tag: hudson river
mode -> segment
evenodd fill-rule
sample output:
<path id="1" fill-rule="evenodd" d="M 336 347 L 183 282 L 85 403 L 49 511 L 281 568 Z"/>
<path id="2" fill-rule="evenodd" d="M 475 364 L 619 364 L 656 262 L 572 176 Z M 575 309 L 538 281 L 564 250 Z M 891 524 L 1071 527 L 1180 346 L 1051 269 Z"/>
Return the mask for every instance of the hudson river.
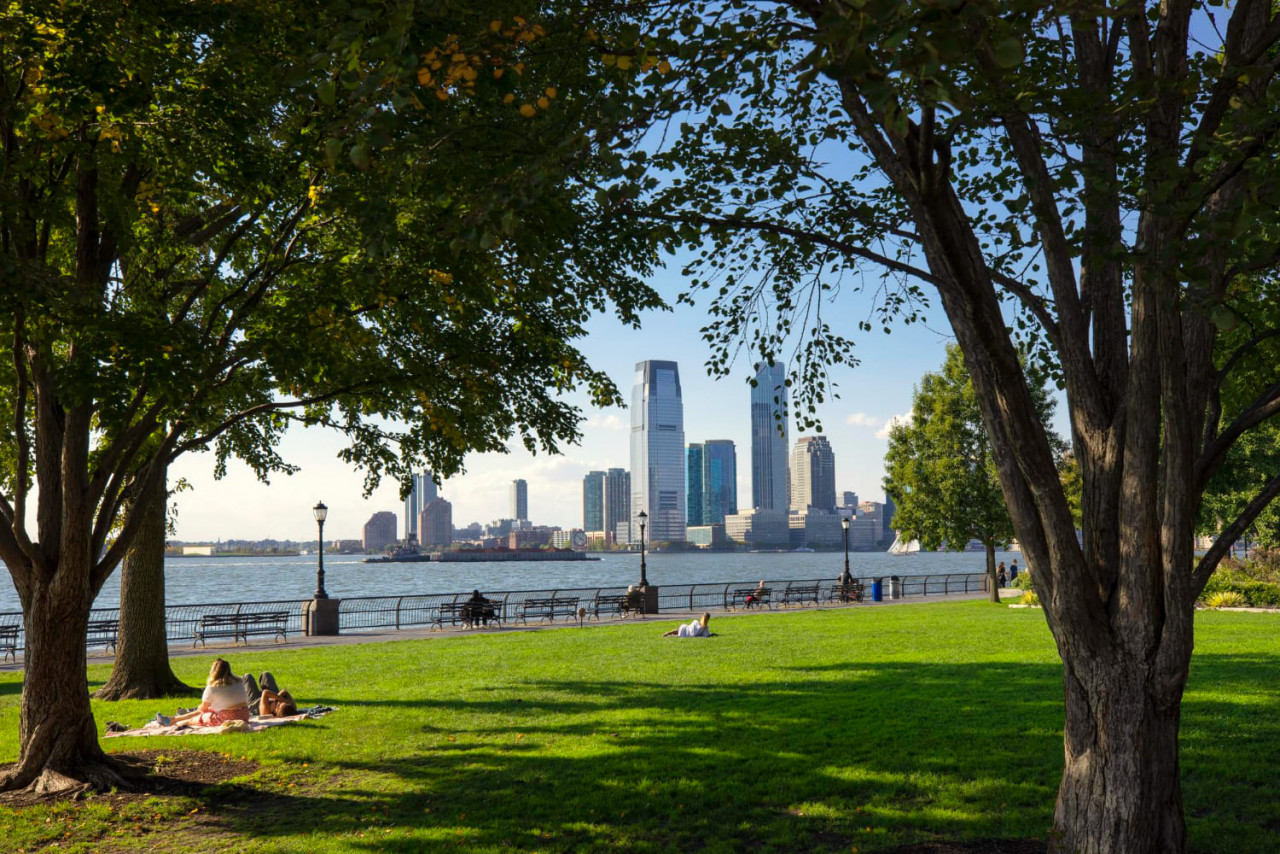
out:
<path id="1" fill-rule="evenodd" d="M 363 564 L 363 556 L 325 555 L 326 591 L 336 597 L 448 593 L 472 590 L 517 590 L 629 585 L 639 580 L 639 554 L 605 554 L 600 561 L 564 562 Z M 166 597 L 168 604 L 185 604 L 309 599 L 316 582 L 316 555 L 290 557 L 171 558 L 166 561 Z M 646 555 L 648 581 L 655 585 L 711 582 L 835 578 L 844 566 L 841 552 L 767 554 L 735 553 L 660 553 Z M 859 552 L 850 553 L 851 571 L 857 578 L 983 572 L 985 556 L 980 552 L 952 553 L 923 553 L 907 556 Z M 19 610 L 17 598 L 6 570 L 0 574 L 0 612 Z M 111 608 L 119 603 L 119 569 L 109 579 L 94 605 Z M 998 560 L 1026 565 L 1020 553 L 997 553 Z"/>

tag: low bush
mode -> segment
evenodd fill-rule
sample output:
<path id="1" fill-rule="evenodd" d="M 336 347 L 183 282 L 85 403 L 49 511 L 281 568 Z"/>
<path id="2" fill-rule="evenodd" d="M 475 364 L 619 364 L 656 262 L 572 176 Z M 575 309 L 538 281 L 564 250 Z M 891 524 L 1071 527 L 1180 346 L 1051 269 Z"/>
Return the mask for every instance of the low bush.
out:
<path id="1" fill-rule="evenodd" d="M 1029 574 L 1024 572 L 1011 582 L 1010 587 L 1023 590 L 1032 590 L 1032 583 Z"/>
<path id="2" fill-rule="evenodd" d="M 1210 608 L 1214 609 L 1238 607 L 1243 607 L 1247 605 L 1246 597 L 1240 592 L 1233 590 L 1222 590 L 1214 593 L 1205 599 L 1205 605 Z"/>
<path id="3" fill-rule="evenodd" d="M 1223 593 L 1236 593 L 1245 599 L 1242 604 L 1254 607 L 1280 607 L 1280 584 L 1254 580 L 1240 574 L 1233 567 L 1221 570 L 1212 577 L 1201 594 L 1200 601 L 1207 604 L 1213 596 Z"/>
<path id="4" fill-rule="evenodd" d="M 1040 601 L 1034 590 L 1026 590 L 1017 601 L 1017 604 L 1031 606 L 1040 606 Z"/>

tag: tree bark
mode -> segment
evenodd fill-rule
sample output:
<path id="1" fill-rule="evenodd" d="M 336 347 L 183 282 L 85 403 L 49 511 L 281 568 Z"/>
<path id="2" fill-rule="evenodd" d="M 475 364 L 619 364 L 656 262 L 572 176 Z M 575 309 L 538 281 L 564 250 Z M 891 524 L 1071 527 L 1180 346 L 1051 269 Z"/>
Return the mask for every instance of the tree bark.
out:
<path id="1" fill-rule="evenodd" d="M 1180 783 L 1178 736 L 1183 679 L 1161 679 L 1152 667 L 1120 656 L 1107 661 L 1090 661 L 1086 673 L 1064 657 L 1065 729 L 1065 767 L 1055 810 L 1050 850 L 1054 854 L 1162 854 L 1185 851 L 1186 839 Z"/>
<path id="2" fill-rule="evenodd" d="M 991 542 L 984 543 L 986 558 L 986 568 L 990 593 L 989 597 L 991 602 L 997 604 L 1001 603 L 999 592 L 999 588 L 997 566 L 995 555 L 995 545 Z"/>
<path id="3" fill-rule="evenodd" d="M 20 755 L 16 765 L 0 777 L 0 791 L 24 788 L 42 794 L 126 785 L 99 745 L 85 678 L 86 666 L 85 640 L 91 600 L 87 586 L 88 568 L 68 566 L 72 559 L 64 557 L 50 579 L 36 578 L 29 588 L 30 602 L 24 609 L 26 644 L 24 656 L 24 680 L 20 714 Z"/>
<path id="4" fill-rule="evenodd" d="M 138 499 L 138 509 L 144 517 L 121 570 L 119 633 L 115 665 L 108 681 L 94 695 L 105 700 L 146 699 L 190 693 L 194 690 L 175 676 L 170 666 L 166 630 L 164 560 L 167 490 L 163 479 L 157 479 L 152 494 Z"/>

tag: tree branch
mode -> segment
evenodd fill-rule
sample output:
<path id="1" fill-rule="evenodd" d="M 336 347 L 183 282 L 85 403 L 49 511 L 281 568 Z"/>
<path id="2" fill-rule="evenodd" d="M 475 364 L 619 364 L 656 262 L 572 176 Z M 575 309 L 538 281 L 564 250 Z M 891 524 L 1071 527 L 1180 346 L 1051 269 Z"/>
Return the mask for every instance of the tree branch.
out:
<path id="1" fill-rule="evenodd" d="M 1193 572 L 1192 580 L 1194 595 L 1198 596 L 1222 559 L 1229 551 L 1231 547 L 1280 493 L 1280 474 L 1270 480 L 1255 497 L 1235 521 L 1220 533 L 1212 546 L 1200 560 Z"/>

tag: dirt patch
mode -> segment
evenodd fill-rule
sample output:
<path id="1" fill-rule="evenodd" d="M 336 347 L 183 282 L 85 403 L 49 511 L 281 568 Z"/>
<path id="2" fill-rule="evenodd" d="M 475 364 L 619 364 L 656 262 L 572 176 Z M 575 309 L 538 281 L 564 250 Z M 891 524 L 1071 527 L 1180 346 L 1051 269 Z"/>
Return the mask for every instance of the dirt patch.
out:
<path id="1" fill-rule="evenodd" d="M 111 757 L 124 765 L 133 789 L 100 794 L 95 797 L 117 804 L 138 802 L 154 796 L 195 797 L 209 787 L 256 771 L 260 767 L 257 761 L 229 758 L 214 752 L 193 749 L 171 750 L 150 749 L 112 753 Z M 40 803 L 45 805 L 53 801 L 75 799 L 75 795 L 58 796 L 38 795 L 20 791 L 0 795 L 0 806 L 19 807 Z M 0 773 L 12 766 L 0 764 Z"/>
<path id="2" fill-rule="evenodd" d="M 1048 845 L 1043 841 L 1025 840 L 988 840 L 962 843 L 958 842 L 932 842 L 895 848 L 883 854 L 1045 854 Z"/>

